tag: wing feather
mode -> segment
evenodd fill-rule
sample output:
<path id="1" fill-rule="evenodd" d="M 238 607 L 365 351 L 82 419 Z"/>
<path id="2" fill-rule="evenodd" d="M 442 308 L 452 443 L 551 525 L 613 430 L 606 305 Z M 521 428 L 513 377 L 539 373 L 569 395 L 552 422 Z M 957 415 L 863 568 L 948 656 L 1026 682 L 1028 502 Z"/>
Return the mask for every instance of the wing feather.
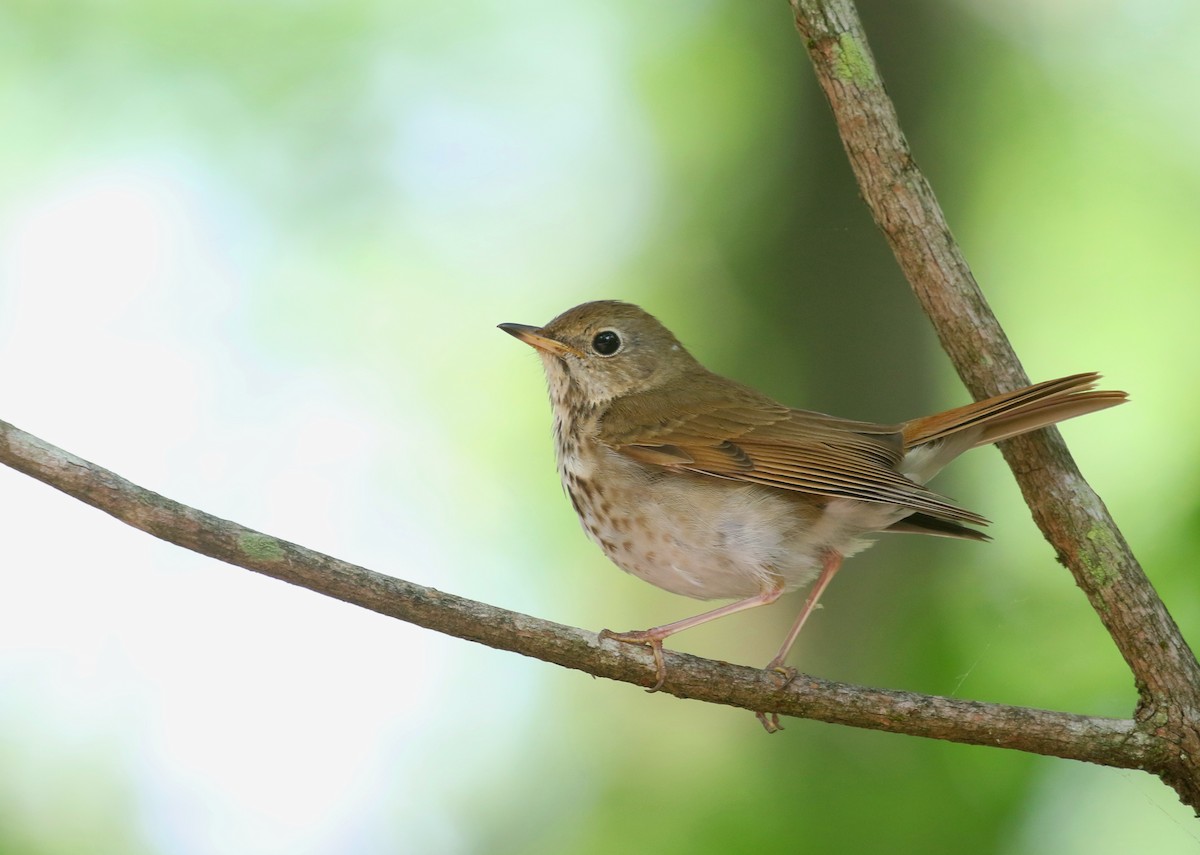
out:
<path id="1" fill-rule="evenodd" d="M 986 520 L 905 477 L 897 470 L 904 456 L 904 439 L 901 426 L 852 421 L 813 412 L 790 409 L 749 388 L 724 381 L 720 384 L 681 384 L 681 392 L 634 395 L 615 400 L 601 418 L 599 439 L 606 445 L 644 463 L 826 497 L 843 497 L 869 502 L 895 504 L 944 520 L 986 525 Z"/>

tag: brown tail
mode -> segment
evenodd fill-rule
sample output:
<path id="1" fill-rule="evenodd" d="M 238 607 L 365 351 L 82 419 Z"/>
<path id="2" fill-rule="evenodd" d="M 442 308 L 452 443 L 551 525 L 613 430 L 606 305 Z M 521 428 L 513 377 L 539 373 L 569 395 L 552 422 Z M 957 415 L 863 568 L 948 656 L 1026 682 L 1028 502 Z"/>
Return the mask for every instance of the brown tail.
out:
<path id="1" fill-rule="evenodd" d="M 979 429 L 979 433 L 964 450 L 996 442 L 1066 420 L 1121 404 L 1127 400 L 1127 393 L 1119 391 L 1098 391 L 1093 388 L 1101 375 L 1095 373 L 1083 373 L 1044 382 L 930 416 L 912 420 L 903 425 L 904 446 L 910 448 L 973 429 Z"/>

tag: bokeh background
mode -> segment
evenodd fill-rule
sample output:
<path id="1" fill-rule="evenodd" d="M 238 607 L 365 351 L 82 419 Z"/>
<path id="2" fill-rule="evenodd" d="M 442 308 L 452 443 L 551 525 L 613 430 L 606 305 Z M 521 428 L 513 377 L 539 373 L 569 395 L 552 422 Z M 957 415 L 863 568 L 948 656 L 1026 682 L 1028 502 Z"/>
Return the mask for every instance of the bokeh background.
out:
<path id="1" fill-rule="evenodd" d="M 897 420 L 965 402 L 964 394 L 860 200 L 785 3 L 318 0 L 245 4 L 226 0 L 2 0 L 0 25 L 0 417 L 178 500 L 379 570 L 513 609 L 589 628 L 639 628 L 690 614 L 697 606 L 618 573 L 582 535 L 555 478 L 543 381 L 535 355 L 493 328 L 500 321 L 538 323 L 587 298 L 628 298 L 658 313 L 706 364 L 796 404 L 862 419 Z M 161 544 L 14 472 L 0 470 L 0 851 L 7 853 L 450 853 L 753 852 L 1090 853 L 1196 851 L 1200 828 L 1167 788 L 1145 774 L 797 721 L 768 738 L 747 712 L 655 696 L 403 625 Z M 1200 5 L 1170 0 L 863 2 L 867 31 L 914 147 L 983 286 L 1034 379 L 1098 369 L 1134 403 L 1064 427 L 1084 471 L 1107 501 L 1189 639 L 1200 637 L 1200 450 L 1196 438 L 1200 241 Z M 997 452 L 965 458 L 937 486 L 995 521 L 993 545 L 893 538 L 851 562 L 800 641 L 793 662 L 828 679 L 1120 717 L 1133 708 L 1132 680 L 1084 599 L 1038 535 Z M 800 604 L 795 599 L 677 637 L 678 648 L 736 662 L 765 662 Z"/>

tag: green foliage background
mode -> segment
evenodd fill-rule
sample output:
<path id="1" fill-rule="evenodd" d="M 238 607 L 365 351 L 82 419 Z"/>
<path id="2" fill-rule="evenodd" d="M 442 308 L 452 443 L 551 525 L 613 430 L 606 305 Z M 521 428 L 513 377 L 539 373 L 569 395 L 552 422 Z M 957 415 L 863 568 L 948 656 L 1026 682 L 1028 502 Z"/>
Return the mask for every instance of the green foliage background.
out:
<path id="1" fill-rule="evenodd" d="M 6 419 L 183 501 L 409 579 L 583 627 L 639 628 L 690 614 L 696 606 L 620 575 L 584 540 L 556 483 L 539 365 L 493 324 L 543 321 L 586 298 L 628 298 L 658 314 L 706 364 L 799 406 L 887 422 L 964 402 L 964 395 L 861 201 L 785 5 L 718 1 L 499 3 L 4 0 L 0 5 L 0 394 Z M 1200 833 L 1170 792 L 1146 775 L 796 721 L 769 739 L 747 713 L 650 695 L 397 625 L 152 543 L 11 473 L 0 473 L 6 528 L 0 594 L 0 852 L 763 852 L 1080 853 L 1193 851 Z M 1167 0 L 990 4 L 976 0 L 859 3 L 890 94 L 971 264 L 1034 379 L 1098 369 L 1134 403 L 1066 426 L 1064 433 L 1189 638 L 1200 632 L 1194 561 L 1200 518 L 1196 416 L 1200 119 L 1195 107 L 1200 8 Z M 993 545 L 889 539 L 841 574 L 793 656 L 798 667 L 835 680 L 1121 717 L 1135 700 L 1130 677 L 1084 600 L 1038 536 L 998 454 L 986 450 L 959 464 L 937 486 L 995 521 Z M 680 636 L 680 648 L 741 663 L 766 661 L 799 605 L 790 601 Z"/>

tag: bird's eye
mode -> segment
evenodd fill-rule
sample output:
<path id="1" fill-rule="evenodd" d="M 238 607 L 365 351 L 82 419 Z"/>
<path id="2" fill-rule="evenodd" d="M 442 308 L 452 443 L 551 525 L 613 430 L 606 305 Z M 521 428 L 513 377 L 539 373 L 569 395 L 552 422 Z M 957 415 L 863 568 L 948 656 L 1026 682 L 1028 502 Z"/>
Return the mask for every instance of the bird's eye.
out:
<path id="1" fill-rule="evenodd" d="M 616 354 L 622 345 L 621 339 L 615 331 L 609 330 L 605 330 L 596 334 L 592 341 L 592 348 L 598 355 L 607 357 Z"/>

